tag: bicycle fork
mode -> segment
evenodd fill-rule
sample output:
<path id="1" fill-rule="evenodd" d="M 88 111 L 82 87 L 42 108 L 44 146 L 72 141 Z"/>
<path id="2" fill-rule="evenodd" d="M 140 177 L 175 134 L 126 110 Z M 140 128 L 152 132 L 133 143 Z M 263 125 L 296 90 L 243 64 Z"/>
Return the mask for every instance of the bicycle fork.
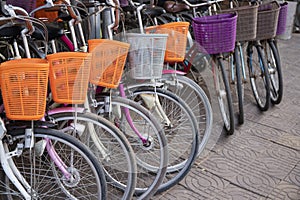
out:
<path id="1" fill-rule="evenodd" d="M 16 156 L 20 156 L 26 148 L 30 149 L 34 149 L 34 150 L 40 157 L 46 148 L 48 153 L 51 159 L 62 173 L 64 177 L 64 180 L 71 182 L 73 177 L 71 173 L 69 172 L 65 163 L 61 159 L 53 147 L 50 139 L 45 139 L 38 142 L 34 145 L 33 140 L 34 142 L 33 129 L 25 129 L 25 139 L 24 143 L 18 143 L 16 149 L 10 152 L 9 151 L 8 146 L 1 141 L 6 133 L 6 129 L 2 120 L 0 118 L 0 135 L 1 139 L 0 146 L 0 155 L 1 165 L 5 173 L 10 180 L 20 192 L 24 198 L 29 200 L 34 199 L 39 199 L 37 194 L 30 185 L 21 174 L 14 163 L 12 157 Z"/>
<path id="2" fill-rule="evenodd" d="M 0 118 L 0 136 L 1 140 L 0 145 L 0 157 L 2 169 L 3 169 L 6 175 L 15 186 L 20 192 L 25 199 L 28 200 L 32 199 L 32 196 L 29 194 L 33 192 L 30 186 L 22 176 L 15 165 L 14 164 L 11 158 L 15 156 L 21 155 L 22 152 L 24 147 L 24 144 L 18 143 L 16 149 L 10 153 L 6 144 L 2 142 L 2 140 L 7 132 L 3 121 Z"/>
<path id="3" fill-rule="evenodd" d="M 237 43 L 234 51 L 239 51 L 238 59 L 240 60 L 240 64 L 239 66 L 241 70 L 242 78 L 242 82 L 245 83 L 246 83 L 246 79 L 247 79 L 246 75 L 245 66 L 245 61 L 242 48 L 243 48 L 241 44 L 239 43 Z M 230 64 L 231 68 L 230 66 L 231 74 L 231 82 L 234 83 L 235 83 L 235 70 L 236 72 L 234 62 L 238 62 L 239 61 L 235 61 L 234 58 L 230 58 Z M 234 57 L 233 54 L 232 57 Z"/>

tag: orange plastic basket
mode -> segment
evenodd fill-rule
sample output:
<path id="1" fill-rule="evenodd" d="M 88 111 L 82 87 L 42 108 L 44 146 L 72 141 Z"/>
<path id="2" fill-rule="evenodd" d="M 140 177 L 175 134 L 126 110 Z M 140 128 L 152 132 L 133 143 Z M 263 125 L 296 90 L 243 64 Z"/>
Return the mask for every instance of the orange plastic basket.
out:
<path id="1" fill-rule="evenodd" d="M 53 54 L 47 56 L 50 66 L 49 76 L 52 95 L 54 101 L 58 103 L 75 104 L 79 104 L 84 103 L 87 94 L 87 90 L 89 78 L 91 60 L 91 56 L 89 53 L 71 52 L 61 52 Z"/>
<path id="2" fill-rule="evenodd" d="M 173 23 L 169 23 L 157 26 L 148 27 L 145 29 L 147 33 L 153 33 L 168 34 L 167 47 L 166 46 L 165 58 L 165 62 L 182 62 L 184 59 L 186 50 L 187 36 L 189 28 L 189 22 L 171 22 Z"/>
<path id="3" fill-rule="evenodd" d="M 25 59 L 13 60 L 5 62 L 0 64 L 1 84 L 1 89 L 6 115 L 9 119 L 16 120 L 39 120 L 44 116 L 46 104 L 47 89 L 49 68 L 49 64 L 46 60 L 34 58 L 30 59 L 23 58 Z"/>
<path id="4" fill-rule="evenodd" d="M 128 52 L 130 44 L 113 40 L 103 39 L 93 39 L 88 41 L 89 51 L 92 55 L 92 60 L 90 78 L 90 82 L 97 85 L 109 88 L 114 88 L 118 87 L 120 81 L 122 76 L 124 67 Z"/>

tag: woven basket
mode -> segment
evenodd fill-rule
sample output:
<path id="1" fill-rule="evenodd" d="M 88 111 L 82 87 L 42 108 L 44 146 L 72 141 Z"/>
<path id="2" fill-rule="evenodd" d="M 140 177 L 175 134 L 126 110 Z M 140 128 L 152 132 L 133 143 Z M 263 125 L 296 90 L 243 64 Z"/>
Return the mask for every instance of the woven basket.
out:
<path id="1" fill-rule="evenodd" d="M 122 76 L 125 63 L 129 49 L 130 44 L 126 43 L 112 40 L 102 39 L 93 39 L 88 41 L 89 51 L 92 55 L 91 69 L 90 78 L 90 82 L 99 86 L 110 88 L 117 88 Z"/>
<path id="2" fill-rule="evenodd" d="M 167 39 L 168 35 L 166 34 L 147 34 L 127 33 L 127 40 L 130 44 L 129 59 L 130 74 L 132 79 L 152 79 L 161 78 L 164 60 Z"/>
<path id="3" fill-rule="evenodd" d="M 288 2 L 283 2 L 285 3 L 280 4 L 280 10 L 278 18 L 278 23 L 277 28 L 276 35 L 280 35 L 284 33 L 286 29 L 287 20 L 288 8 Z"/>
<path id="4" fill-rule="evenodd" d="M 166 49 L 164 61 L 167 62 L 182 62 L 184 59 L 186 50 L 187 36 L 189 28 L 189 22 L 171 22 L 173 23 L 169 23 L 157 26 L 149 27 L 148 27 L 144 30 L 148 33 L 153 33 L 168 34 L 168 37 Z"/>
<path id="5" fill-rule="evenodd" d="M 23 8 L 24 9 L 29 13 L 36 8 L 36 0 L 6 0 L 6 4 L 9 5 L 11 5 Z"/>
<path id="6" fill-rule="evenodd" d="M 31 59 L 27 59 L 23 59 L 13 60 L 5 62 L 0 64 L 1 84 L 1 89 L 6 115 L 9 119 L 16 120 L 39 120 L 44 116 L 46 104 L 47 89 L 49 68 L 49 64 L 46 60 L 33 58 Z"/>
<path id="7" fill-rule="evenodd" d="M 270 39 L 276 36 L 277 27 L 278 21 L 278 17 L 280 9 L 280 5 L 275 1 L 268 3 L 259 5 L 258 11 L 257 26 L 257 31 L 256 40 Z"/>
<path id="8" fill-rule="evenodd" d="M 193 19 L 193 25 L 192 23 L 195 39 L 199 44 L 200 50 L 201 52 L 211 54 L 215 54 L 234 51 L 234 49 L 236 38 L 236 32 L 237 14 L 233 13 L 229 14 L 228 13 L 224 14 L 219 14 L 211 16 L 199 17 Z"/>
<path id="9" fill-rule="evenodd" d="M 256 37 L 257 18 L 258 8 L 258 4 L 250 5 L 246 2 L 247 3 L 239 2 L 239 6 L 231 9 L 222 10 L 221 12 L 224 13 L 237 12 L 238 14 L 237 20 L 236 41 L 245 41 L 254 40 Z"/>
<path id="10" fill-rule="evenodd" d="M 50 66 L 49 76 L 52 95 L 54 101 L 58 103 L 75 104 L 79 104 L 84 103 L 87 94 L 87 90 L 89 79 L 91 59 L 91 55 L 87 53 L 73 52 L 61 52 L 53 54 L 47 56 Z"/>

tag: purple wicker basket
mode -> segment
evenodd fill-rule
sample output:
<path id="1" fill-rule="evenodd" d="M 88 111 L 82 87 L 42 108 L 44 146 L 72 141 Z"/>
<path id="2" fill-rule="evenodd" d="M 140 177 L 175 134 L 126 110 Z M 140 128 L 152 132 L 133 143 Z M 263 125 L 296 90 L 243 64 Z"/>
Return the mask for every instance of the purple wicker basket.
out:
<path id="1" fill-rule="evenodd" d="M 284 33 L 286 28 L 287 19 L 288 7 L 288 2 L 283 2 L 285 3 L 280 4 L 280 8 L 278 20 L 277 30 L 276 35 L 280 35 Z"/>
<path id="2" fill-rule="evenodd" d="M 234 49 L 236 39 L 236 35 L 237 13 L 227 13 L 225 14 L 221 14 L 210 16 L 200 17 L 194 18 L 192 23 L 195 39 L 198 44 L 199 42 L 200 51 L 204 53 L 212 54 L 216 54 L 233 51 Z"/>
<path id="3" fill-rule="evenodd" d="M 30 12 L 34 9 L 36 8 L 36 0 L 7 0 L 6 3 L 7 5 L 11 5 L 20 7 L 24 9 L 29 13 Z"/>

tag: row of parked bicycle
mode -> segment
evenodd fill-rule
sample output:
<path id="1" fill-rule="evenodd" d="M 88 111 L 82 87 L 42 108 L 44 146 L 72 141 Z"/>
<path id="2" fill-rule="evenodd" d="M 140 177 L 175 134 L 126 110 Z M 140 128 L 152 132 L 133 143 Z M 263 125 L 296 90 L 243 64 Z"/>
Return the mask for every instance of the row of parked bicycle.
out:
<path id="1" fill-rule="evenodd" d="M 238 2 L 218 0 L 193 3 L 185 0 L 160 2 L 142 2 L 109 0 L 103 1 L 58 1 L 46 0 L 42 6 L 37 6 L 35 1 L 1 1 L 0 34 L 0 74 L 1 100 L 0 156 L 3 173 L 0 180 L 0 196 L 7 199 L 149 199 L 177 184 L 187 175 L 193 164 L 206 148 L 216 121 L 213 104 L 218 103 L 224 131 L 233 135 L 235 127 L 232 84 L 236 87 L 239 108 L 238 123 L 244 123 L 244 88 L 247 81 L 246 68 L 249 68 L 249 79 L 259 110 L 266 111 L 270 103 L 279 104 L 282 98 L 282 76 L 276 36 L 284 32 L 287 3 L 267 2 Z M 49 18 L 34 18 L 41 10 L 45 16 L 55 16 L 50 23 Z"/>

